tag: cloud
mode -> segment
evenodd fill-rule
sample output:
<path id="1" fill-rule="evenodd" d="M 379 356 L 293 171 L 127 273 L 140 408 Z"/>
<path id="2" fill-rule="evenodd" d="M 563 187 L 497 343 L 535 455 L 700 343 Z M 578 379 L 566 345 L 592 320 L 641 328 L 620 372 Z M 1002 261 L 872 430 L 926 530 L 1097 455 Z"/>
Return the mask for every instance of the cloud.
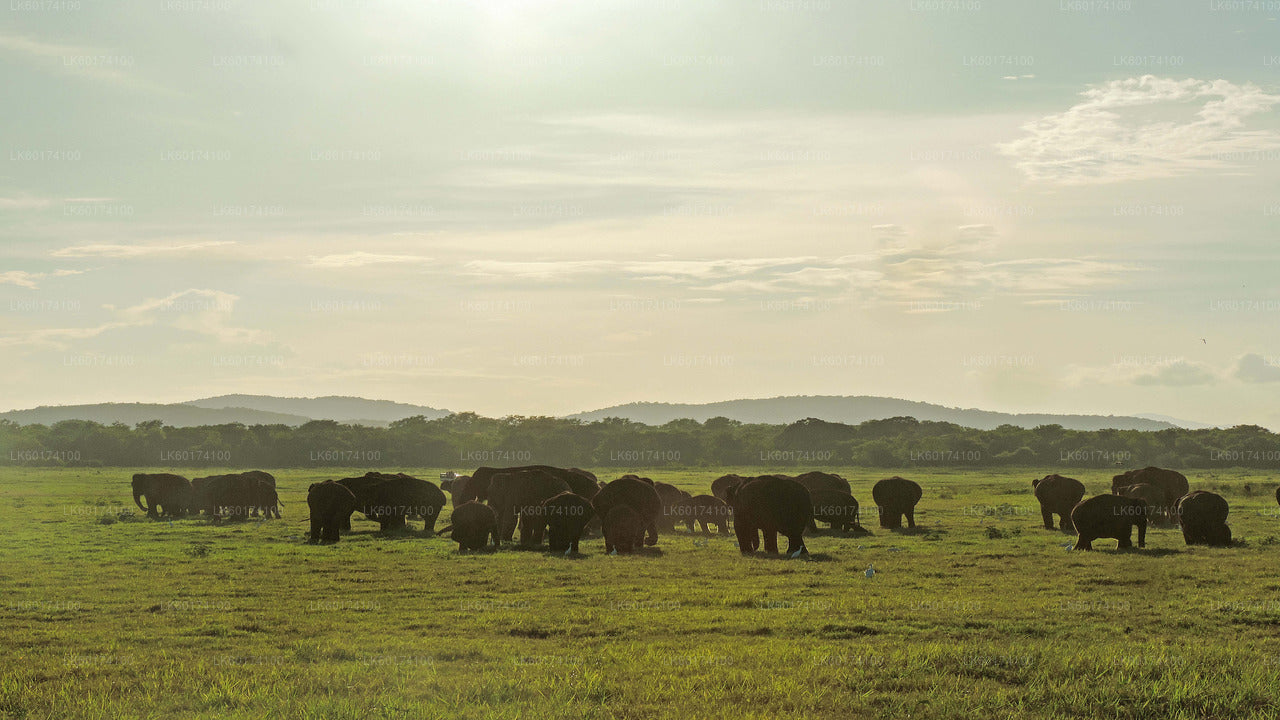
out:
<path id="1" fill-rule="evenodd" d="M 96 326 L 80 328 L 49 328 L 34 330 L 27 333 L 0 337 L 0 345 L 43 345 L 64 348 L 72 341 L 97 337 L 112 330 L 153 326 L 163 326 L 207 336 L 224 343 L 242 343 L 259 342 L 265 339 L 265 333 L 257 330 L 230 326 L 226 321 L 239 297 L 228 293 L 207 289 L 188 289 L 159 298 L 150 298 L 130 307 L 119 308 L 109 305 L 103 307 L 114 315 L 112 319 Z"/>
<path id="2" fill-rule="evenodd" d="M 434 258 L 416 255 L 381 254 L 358 251 L 344 254 L 333 254 L 317 257 L 312 257 L 309 264 L 313 267 L 328 268 L 345 268 L 362 267 L 372 265 L 415 265 L 430 264 L 434 262 Z"/>
<path id="3" fill-rule="evenodd" d="M 0 197 L 0 209 L 5 210 L 17 210 L 44 209 L 52 206 L 52 200 L 45 198 L 26 196 L 19 197 Z"/>
<path id="4" fill-rule="evenodd" d="M 1233 374 L 1235 378 L 1243 382 L 1252 384 L 1261 383 L 1280 382 L 1280 358 L 1266 357 L 1252 353 L 1244 355 L 1238 359 Z"/>
<path id="5" fill-rule="evenodd" d="M 1067 384 L 1073 386 L 1141 386 L 1184 387 L 1215 384 L 1222 378 L 1221 374 L 1206 364 L 1187 360 L 1181 357 L 1136 356 L 1119 358 L 1114 364 L 1103 367 L 1069 366 L 1067 374 Z"/>
<path id="6" fill-rule="evenodd" d="M 612 284 L 627 282 L 664 282 L 706 296 L 706 292 L 729 296 L 768 293 L 817 293 L 828 299 L 855 298 L 865 303 L 885 302 L 915 308 L 923 301 L 955 300 L 951 308 L 967 307 L 967 302 L 989 294 L 1014 294 L 1032 297 L 1061 296 L 1112 283 L 1137 268 L 1097 258 L 1033 258 L 999 261 L 982 258 L 980 253 L 991 248 L 996 231 L 989 225 L 960 225 L 954 238 L 927 248 L 889 248 L 873 253 L 823 258 L 814 256 L 738 258 L 715 260 L 670 260 L 636 261 L 610 260 L 514 261 L 477 260 L 464 263 L 462 272 L 488 281 L 507 282 L 515 281 Z M 879 230 L 900 239 L 907 235 L 898 225 Z"/>
<path id="7" fill-rule="evenodd" d="M 52 68 L 59 72 L 110 81 L 132 83 L 136 82 L 124 69 L 133 67 L 137 61 L 134 57 L 94 47 L 57 44 L 24 36 L 0 35 L 0 52 L 23 56 L 38 63 L 43 67 Z"/>
<path id="8" fill-rule="evenodd" d="M 1138 373 L 1130 381 L 1132 385 L 1147 386 L 1159 386 L 1182 387 L 1211 384 L 1217 380 L 1218 376 L 1207 366 L 1201 363 L 1185 361 L 1178 361 L 1162 365 L 1159 365 L 1152 369 Z"/>
<path id="9" fill-rule="evenodd" d="M 83 271 L 69 270 L 56 270 L 50 273 L 32 273 L 24 271 L 7 271 L 0 274 L 0 284 L 9 284 L 32 289 L 38 288 L 38 281 L 50 277 L 60 277 L 79 274 Z"/>
<path id="10" fill-rule="evenodd" d="M 1014 159 L 1015 165 L 1031 181 L 1071 185 L 1102 183 L 1178 176 L 1201 170 L 1234 168 L 1251 154 L 1280 147 L 1280 133 L 1268 130 L 1244 130 L 1246 118 L 1269 111 L 1280 99 L 1251 84 L 1236 85 L 1225 80 L 1203 81 L 1194 79 L 1178 80 L 1148 76 L 1112 81 L 1080 93 L 1086 99 L 1060 114 L 1047 116 L 1023 126 L 1028 136 L 997 145 L 999 152 Z M 1194 110 L 1193 119 L 1173 119 L 1190 109 Z"/>
<path id="11" fill-rule="evenodd" d="M 52 252 L 53 257 L 81 258 L 89 257 L 132 258 L 183 254 L 192 253 L 236 244 L 234 241 L 200 241 L 184 244 L 148 245 L 92 244 L 67 247 Z"/>

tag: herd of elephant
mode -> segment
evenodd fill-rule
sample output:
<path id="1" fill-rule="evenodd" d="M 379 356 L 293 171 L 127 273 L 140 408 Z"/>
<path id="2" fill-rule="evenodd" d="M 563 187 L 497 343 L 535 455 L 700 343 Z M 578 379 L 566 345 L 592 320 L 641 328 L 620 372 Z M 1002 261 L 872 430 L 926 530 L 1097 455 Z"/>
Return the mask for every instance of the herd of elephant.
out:
<path id="1" fill-rule="evenodd" d="M 548 546 L 552 552 L 577 553 L 582 536 L 600 530 L 608 553 L 629 553 L 657 543 L 659 530 L 673 531 L 679 523 L 708 535 L 713 527 L 728 535 L 731 522 L 742 553 L 760 550 L 777 554 L 779 534 L 787 539 L 786 553 L 794 558 L 809 554 L 803 538 L 823 521 L 837 531 L 862 533 L 860 507 L 847 480 L 836 474 L 815 471 L 796 476 L 776 474 L 748 477 L 731 474 L 715 479 L 708 494 L 694 496 L 669 484 L 630 474 L 606 483 L 582 469 L 538 465 L 504 468 L 481 467 L 471 475 L 446 478 L 439 485 L 401 473 L 368 472 L 364 476 L 311 484 L 308 491 L 312 543 L 337 543 L 357 510 L 385 531 L 405 528 L 407 519 L 424 521 L 423 534 L 431 536 L 449 491 L 454 506 L 450 525 L 444 529 L 463 551 L 501 547 L 518 533 L 521 546 Z M 1075 550 L 1091 550 L 1094 539 L 1115 538 L 1120 548 L 1132 547 L 1132 530 L 1137 527 L 1139 547 L 1144 547 L 1147 523 L 1181 527 L 1187 544 L 1229 545 L 1228 504 L 1219 494 L 1190 490 L 1186 477 L 1175 471 L 1150 467 L 1113 477 L 1112 493 L 1087 498 L 1081 481 L 1055 474 L 1032 482 L 1046 528 L 1076 532 Z M 134 502 L 152 518 L 204 513 L 216 518 L 281 517 L 274 477 L 262 470 L 188 479 L 170 473 L 133 475 Z M 918 483 L 896 476 L 877 481 L 872 490 L 881 529 L 915 528 L 914 510 L 924 494 Z"/>
<path id="2" fill-rule="evenodd" d="M 1137 529 L 1139 547 L 1144 547 L 1148 523 L 1168 527 L 1180 526 L 1186 545 L 1198 544 L 1223 547 L 1231 545 L 1232 536 L 1227 521 L 1230 506 L 1222 496 L 1208 491 L 1191 491 L 1187 478 L 1177 471 L 1154 467 L 1128 471 L 1112 478 L 1112 493 L 1084 499 L 1085 487 L 1079 480 L 1054 474 L 1033 482 L 1034 492 L 1040 504 L 1045 529 L 1054 529 L 1054 515 L 1058 516 L 1060 529 L 1077 533 L 1074 549 L 1091 551 L 1093 540 L 1103 538 L 1116 539 L 1120 549 L 1132 547 L 1133 529 Z M 1280 487 L 1275 497 L 1280 504 Z"/>

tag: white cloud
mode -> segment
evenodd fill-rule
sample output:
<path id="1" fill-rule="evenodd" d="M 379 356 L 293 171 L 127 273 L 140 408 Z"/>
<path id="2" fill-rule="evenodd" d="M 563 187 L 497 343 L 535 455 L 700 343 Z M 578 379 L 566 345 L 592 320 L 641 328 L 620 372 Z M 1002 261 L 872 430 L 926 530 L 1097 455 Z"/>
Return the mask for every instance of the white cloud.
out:
<path id="1" fill-rule="evenodd" d="M 0 345 L 44 345 L 64 348 L 71 341 L 93 338 L 112 330 L 153 326 L 162 326 L 196 333 L 224 343 L 240 343 L 259 342 L 265 339 L 265 333 L 257 330 L 234 327 L 226 323 L 239 297 L 220 291 L 205 289 L 188 289 L 160 298 L 150 298 L 130 307 L 119 308 L 109 305 L 103 306 L 116 317 L 97 326 L 81 328 L 46 328 L 0 338 Z"/>
<path id="2" fill-rule="evenodd" d="M 7 210 L 16 210 L 43 209 L 52 205 L 52 200 L 45 198 L 41 198 L 29 196 L 22 196 L 18 197 L 4 197 L 0 198 L 0 209 Z"/>
<path id="3" fill-rule="evenodd" d="M 327 268 L 345 268 L 362 267 L 372 265 L 419 265 L 430 264 L 434 262 L 434 258 L 416 255 L 381 254 L 358 251 L 350 253 L 333 254 L 317 257 L 312 257 L 309 264 L 314 267 Z"/>
<path id="4" fill-rule="evenodd" d="M 71 275 L 81 274 L 82 271 L 70 270 L 57 270 L 50 273 L 32 273 L 24 271 L 7 271 L 0 274 L 0 284 L 9 284 L 32 289 L 38 288 L 40 280 L 50 277 L 61 277 Z"/>
<path id="5" fill-rule="evenodd" d="M 1113 81 L 1083 91 L 1084 101 L 1059 114 L 1048 116 L 1023 126 L 1029 135 L 997 146 L 1032 181 L 1063 184 L 1085 184 L 1180 176 L 1198 170 L 1236 168 L 1250 153 L 1280 148 L 1280 133 L 1268 130 L 1244 130 L 1246 118 L 1269 111 L 1280 99 L 1251 84 L 1236 85 L 1225 80 L 1203 81 L 1194 79 L 1178 80 L 1149 76 Z M 1195 118 L 1187 120 L 1170 119 L 1193 109 Z"/>
<path id="6" fill-rule="evenodd" d="M 92 257 L 131 258 L 193 253 L 236 244 L 232 241 L 198 241 L 189 243 L 162 245 L 142 245 L 96 244 L 73 246 L 53 251 L 52 256 L 69 258 Z"/>

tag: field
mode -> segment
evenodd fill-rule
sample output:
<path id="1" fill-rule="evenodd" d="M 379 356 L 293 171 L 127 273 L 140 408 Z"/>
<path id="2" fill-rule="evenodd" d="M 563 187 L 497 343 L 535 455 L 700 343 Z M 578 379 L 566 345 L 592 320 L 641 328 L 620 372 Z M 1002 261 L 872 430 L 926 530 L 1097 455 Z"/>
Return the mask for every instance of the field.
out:
<path id="1" fill-rule="evenodd" d="M 1045 470 L 905 472 L 925 487 L 915 534 L 882 531 L 861 538 L 822 534 L 809 540 L 811 560 L 740 556 L 731 537 L 664 533 L 657 548 L 640 556 L 606 556 L 599 538 L 586 540 L 580 558 L 508 549 L 496 554 L 457 554 L 447 538 L 383 537 L 357 513 L 352 534 L 333 547 L 305 545 L 307 484 L 363 471 L 277 471 L 285 508 L 284 520 L 213 525 L 204 520 L 147 521 L 131 502 L 128 470 L 6 470 L 0 484 L 0 589 L 0 717 L 27 718 L 689 718 L 1008 717 L 1047 718 L 1274 718 L 1280 715 L 1280 527 L 1272 477 L 1241 472 L 1189 473 L 1192 488 L 1217 490 L 1229 500 L 1238 548 L 1187 548 L 1175 530 L 1151 530 L 1144 551 L 1069 552 L 1070 536 L 1043 529 L 1029 482 Z M 720 471 L 651 471 L 646 475 L 703 493 Z M 864 507 L 870 506 L 870 485 L 887 472 L 832 467 L 848 478 Z M 1110 472 L 1065 472 L 1099 493 L 1109 488 Z"/>

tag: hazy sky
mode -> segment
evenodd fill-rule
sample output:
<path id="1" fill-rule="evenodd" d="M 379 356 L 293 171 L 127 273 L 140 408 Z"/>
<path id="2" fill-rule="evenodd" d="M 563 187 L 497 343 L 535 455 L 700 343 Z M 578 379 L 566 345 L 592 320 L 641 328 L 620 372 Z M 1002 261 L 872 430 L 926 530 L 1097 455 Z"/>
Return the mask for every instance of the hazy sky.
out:
<path id="1" fill-rule="evenodd" d="M 761 0 L 425 1 L 7 0 L 0 19 L 0 153 L 0 403 L 6 408 L 100 401 L 174 401 L 232 392 L 296 395 L 353 394 L 491 414 L 560 414 L 636 400 L 691 402 L 791 394 L 871 394 L 998 410 L 1166 414 L 1204 422 L 1280 425 L 1280 249 L 1280 31 L 1271 2 L 909 0 L 868 2 Z"/>

